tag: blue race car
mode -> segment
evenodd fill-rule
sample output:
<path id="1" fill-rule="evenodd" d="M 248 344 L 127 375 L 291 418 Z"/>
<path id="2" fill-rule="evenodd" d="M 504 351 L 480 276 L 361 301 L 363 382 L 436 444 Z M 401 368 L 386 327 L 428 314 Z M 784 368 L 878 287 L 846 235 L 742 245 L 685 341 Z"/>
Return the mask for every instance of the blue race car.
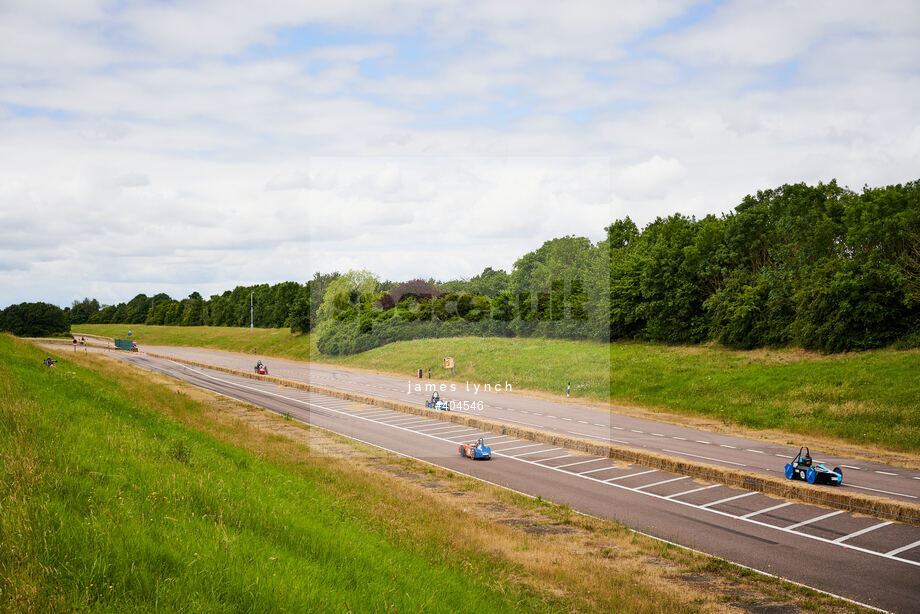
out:
<path id="1" fill-rule="evenodd" d="M 426 407 L 440 410 L 445 411 L 450 411 L 450 406 L 448 402 L 441 400 L 437 391 L 435 391 L 432 395 L 431 399 L 425 402 Z"/>
<path id="2" fill-rule="evenodd" d="M 842 471 L 838 466 L 831 470 L 821 463 L 813 463 L 808 447 L 801 447 L 798 453 L 791 463 L 786 463 L 784 472 L 786 479 L 800 479 L 806 481 L 810 484 L 826 484 L 838 486 L 842 484 L 843 480 L 843 475 Z"/>
<path id="3" fill-rule="evenodd" d="M 491 457 L 491 449 L 484 444 L 483 438 L 479 438 L 476 443 L 466 444 L 460 444 L 459 449 L 460 455 L 475 460 L 489 460 Z"/>

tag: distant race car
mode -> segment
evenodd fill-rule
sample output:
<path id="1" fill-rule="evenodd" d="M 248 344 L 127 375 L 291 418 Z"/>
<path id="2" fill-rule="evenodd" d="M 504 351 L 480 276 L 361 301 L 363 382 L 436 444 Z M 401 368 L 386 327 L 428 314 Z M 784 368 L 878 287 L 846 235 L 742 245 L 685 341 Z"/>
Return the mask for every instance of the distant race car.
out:
<path id="1" fill-rule="evenodd" d="M 450 411 L 450 406 L 448 402 L 440 399 L 437 391 L 435 391 L 430 399 L 425 403 L 426 407 L 440 410 L 445 411 Z"/>
<path id="2" fill-rule="evenodd" d="M 842 471 L 838 466 L 831 470 L 821 463 L 813 463 L 808 447 L 801 447 L 798 453 L 791 463 L 786 463 L 784 473 L 787 479 L 798 479 L 806 481 L 810 484 L 826 484 L 838 486 L 842 484 L 843 480 L 843 475 Z"/>
<path id="3" fill-rule="evenodd" d="M 260 361 L 255 365 L 254 370 L 254 372 L 261 375 L 267 375 L 268 371 L 267 372 L 267 367 Z"/>
<path id="4" fill-rule="evenodd" d="M 459 449 L 460 455 L 475 460 L 489 460 L 491 457 L 491 449 L 485 445 L 483 438 L 479 438 L 476 443 L 464 444 L 460 444 Z"/>

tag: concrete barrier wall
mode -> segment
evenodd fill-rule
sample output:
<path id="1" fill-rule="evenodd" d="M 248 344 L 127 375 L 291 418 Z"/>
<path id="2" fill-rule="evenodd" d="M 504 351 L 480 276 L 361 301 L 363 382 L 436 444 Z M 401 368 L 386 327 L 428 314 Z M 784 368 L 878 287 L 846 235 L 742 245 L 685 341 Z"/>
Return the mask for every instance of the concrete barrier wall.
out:
<path id="1" fill-rule="evenodd" d="M 518 426 L 510 425 L 466 413 L 435 410 L 426 407 L 265 375 L 147 352 L 148 356 L 166 359 L 185 364 L 205 368 L 297 389 L 467 426 L 481 430 L 609 458 L 700 479 L 831 508 L 874 516 L 886 520 L 894 520 L 920 526 L 920 505 L 875 496 L 858 494 L 825 487 L 691 461 L 652 452 Z"/>

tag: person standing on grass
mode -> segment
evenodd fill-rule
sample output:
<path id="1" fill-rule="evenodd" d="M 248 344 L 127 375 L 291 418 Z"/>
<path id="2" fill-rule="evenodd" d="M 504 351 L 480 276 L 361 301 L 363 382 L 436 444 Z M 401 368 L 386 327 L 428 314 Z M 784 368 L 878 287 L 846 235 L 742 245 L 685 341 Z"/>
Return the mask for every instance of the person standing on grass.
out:
<path id="1" fill-rule="evenodd" d="M 76 353 L 77 345 L 77 341 L 75 337 L 73 339 L 73 348 Z"/>

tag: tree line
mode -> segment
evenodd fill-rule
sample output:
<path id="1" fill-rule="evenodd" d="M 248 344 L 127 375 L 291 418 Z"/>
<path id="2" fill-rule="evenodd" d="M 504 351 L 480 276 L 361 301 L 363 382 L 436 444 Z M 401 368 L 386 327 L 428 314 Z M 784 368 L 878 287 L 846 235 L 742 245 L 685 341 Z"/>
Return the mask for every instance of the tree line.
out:
<path id="1" fill-rule="evenodd" d="M 853 192 L 832 182 L 815 186 L 792 184 L 747 196 L 730 214 L 699 219 L 678 214 L 653 221 L 640 230 L 628 216 L 606 227 L 606 238 L 596 244 L 581 236 L 554 239 L 516 261 L 510 275 L 488 269 L 472 280 L 443 283 L 444 297 L 406 297 L 395 307 L 381 302 L 380 285 L 370 273 L 348 274 L 331 283 L 318 313 L 318 347 L 323 353 L 348 354 L 400 339 L 473 334 L 587 338 L 600 340 L 639 339 L 676 343 L 714 341 L 736 348 L 791 345 L 828 352 L 869 349 L 896 343 L 901 347 L 920 347 L 920 181 Z"/>
<path id="2" fill-rule="evenodd" d="M 697 218 L 680 214 L 659 218 L 640 229 L 629 217 L 612 222 L 601 242 L 573 236 L 553 239 L 518 259 L 510 272 L 488 267 L 475 277 L 441 282 L 430 280 L 438 295 L 411 292 L 392 302 L 388 293 L 401 284 L 361 272 L 318 274 L 305 283 L 289 282 L 238 287 L 206 299 L 196 292 L 179 301 L 164 294 L 138 295 L 125 303 L 107 306 L 87 297 L 63 311 L 69 323 L 136 323 L 189 326 L 249 326 L 250 292 L 254 298 L 254 323 L 260 327 L 290 327 L 294 333 L 315 331 L 320 351 L 333 354 L 351 353 L 400 339 L 461 335 L 537 336 L 607 340 L 640 339 L 676 343 L 718 342 L 736 348 L 791 345 L 828 352 L 869 349 L 896 343 L 903 347 L 920 346 L 920 182 L 851 191 L 832 182 L 815 185 L 789 184 L 747 196 L 730 214 Z"/>

